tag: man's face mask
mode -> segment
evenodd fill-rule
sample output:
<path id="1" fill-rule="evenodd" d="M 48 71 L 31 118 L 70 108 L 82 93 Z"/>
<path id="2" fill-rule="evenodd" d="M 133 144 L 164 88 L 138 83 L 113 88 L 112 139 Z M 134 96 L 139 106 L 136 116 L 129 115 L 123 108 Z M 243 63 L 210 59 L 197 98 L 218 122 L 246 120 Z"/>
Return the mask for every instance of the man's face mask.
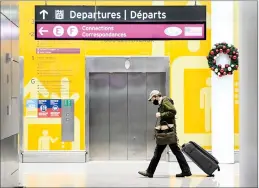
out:
<path id="1" fill-rule="evenodd" d="M 159 105 L 159 101 L 156 96 L 155 98 L 154 96 L 153 103 L 155 105 Z"/>

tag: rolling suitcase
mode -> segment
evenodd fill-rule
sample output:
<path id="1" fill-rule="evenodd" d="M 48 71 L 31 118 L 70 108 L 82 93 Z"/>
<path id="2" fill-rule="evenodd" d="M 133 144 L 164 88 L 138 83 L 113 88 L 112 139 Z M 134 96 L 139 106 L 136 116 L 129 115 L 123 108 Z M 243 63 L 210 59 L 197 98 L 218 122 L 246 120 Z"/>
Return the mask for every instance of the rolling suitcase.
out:
<path id="1" fill-rule="evenodd" d="M 183 153 L 185 153 L 196 165 L 208 175 L 208 177 L 212 177 L 214 176 L 213 174 L 216 170 L 220 171 L 219 163 L 215 157 L 214 157 L 200 146 L 196 143 L 192 141 L 189 142 L 183 145 L 182 148 Z"/>

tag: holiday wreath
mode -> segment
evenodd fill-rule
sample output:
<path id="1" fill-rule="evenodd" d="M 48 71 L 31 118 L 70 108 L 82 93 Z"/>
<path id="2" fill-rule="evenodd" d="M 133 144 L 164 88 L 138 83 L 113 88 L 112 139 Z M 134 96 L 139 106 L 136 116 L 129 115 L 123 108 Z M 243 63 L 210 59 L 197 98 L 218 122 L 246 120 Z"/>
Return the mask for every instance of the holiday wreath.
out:
<path id="1" fill-rule="evenodd" d="M 220 77 L 221 77 L 224 75 L 232 75 L 234 70 L 237 70 L 238 68 L 238 61 L 239 53 L 237 48 L 232 45 L 222 42 L 223 43 L 218 43 L 214 45 L 212 49 L 210 51 L 207 57 L 209 68 L 213 71 Z M 220 65 L 222 64 L 217 64 L 217 56 L 218 58 L 220 54 L 225 54 L 229 56 L 230 60 L 230 64 L 225 64 L 225 66 Z"/>

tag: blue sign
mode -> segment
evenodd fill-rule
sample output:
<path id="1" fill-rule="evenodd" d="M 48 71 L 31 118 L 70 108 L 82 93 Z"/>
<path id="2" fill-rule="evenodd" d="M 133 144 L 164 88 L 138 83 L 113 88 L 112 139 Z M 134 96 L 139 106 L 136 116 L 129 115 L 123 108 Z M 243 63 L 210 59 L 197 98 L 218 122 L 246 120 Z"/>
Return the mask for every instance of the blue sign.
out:
<path id="1" fill-rule="evenodd" d="M 48 116 L 53 117 L 61 117 L 61 107 L 62 109 L 61 104 L 61 100 L 59 99 L 51 99 L 50 102 L 50 106 L 51 110 L 50 111 L 50 115 Z"/>
<path id="2" fill-rule="evenodd" d="M 39 99 L 38 102 L 38 117 L 41 118 L 45 118 L 49 117 L 49 113 L 48 109 L 50 105 L 49 102 L 49 100 L 43 99 Z"/>
<path id="3" fill-rule="evenodd" d="M 26 108 L 29 109 L 37 109 L 38 104 L 38 100 L 36 99 L 30 99 L 26 101 Z"/>
<path id="4" fill-rule="evenodd" d="M 62 111 L 61 103 L 61 99 L 42 99 L 38 100 L 38 117 L 45 118 L 60 118 L 61 116 L 61 109 Z"/>
<path id="5" fill-rule="evenodd" d="M 39 101 L 38 99 L 38 109 L 42 112 L 46 112 L 49 107 L 50 107 L 49 100 L 44 100 L 40 99 Z"/>

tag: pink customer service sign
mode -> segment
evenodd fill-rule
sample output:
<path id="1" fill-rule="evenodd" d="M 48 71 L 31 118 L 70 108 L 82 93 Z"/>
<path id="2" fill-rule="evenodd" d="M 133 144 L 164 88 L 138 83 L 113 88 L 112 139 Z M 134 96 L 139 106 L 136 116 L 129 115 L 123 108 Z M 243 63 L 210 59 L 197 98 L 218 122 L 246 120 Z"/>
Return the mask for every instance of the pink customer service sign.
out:
<path id="1" fill-rule="evenodd" d="M 131 24 L 127 23 L 113 24 L 95 23 L 77 24 L 63 23 L 59 24 L 43 23 L 36 23 L 36 40 L 55 40 L 59 39 L 64 40 L 137 40 L 141 39 L 152 40 L 202 40 L 206 39 L 206 29 L 205 24 L 175 24 L 165 23 L 167 24 L 159 23 L 154 24 L 146 23 L 137 23 Z"/>

